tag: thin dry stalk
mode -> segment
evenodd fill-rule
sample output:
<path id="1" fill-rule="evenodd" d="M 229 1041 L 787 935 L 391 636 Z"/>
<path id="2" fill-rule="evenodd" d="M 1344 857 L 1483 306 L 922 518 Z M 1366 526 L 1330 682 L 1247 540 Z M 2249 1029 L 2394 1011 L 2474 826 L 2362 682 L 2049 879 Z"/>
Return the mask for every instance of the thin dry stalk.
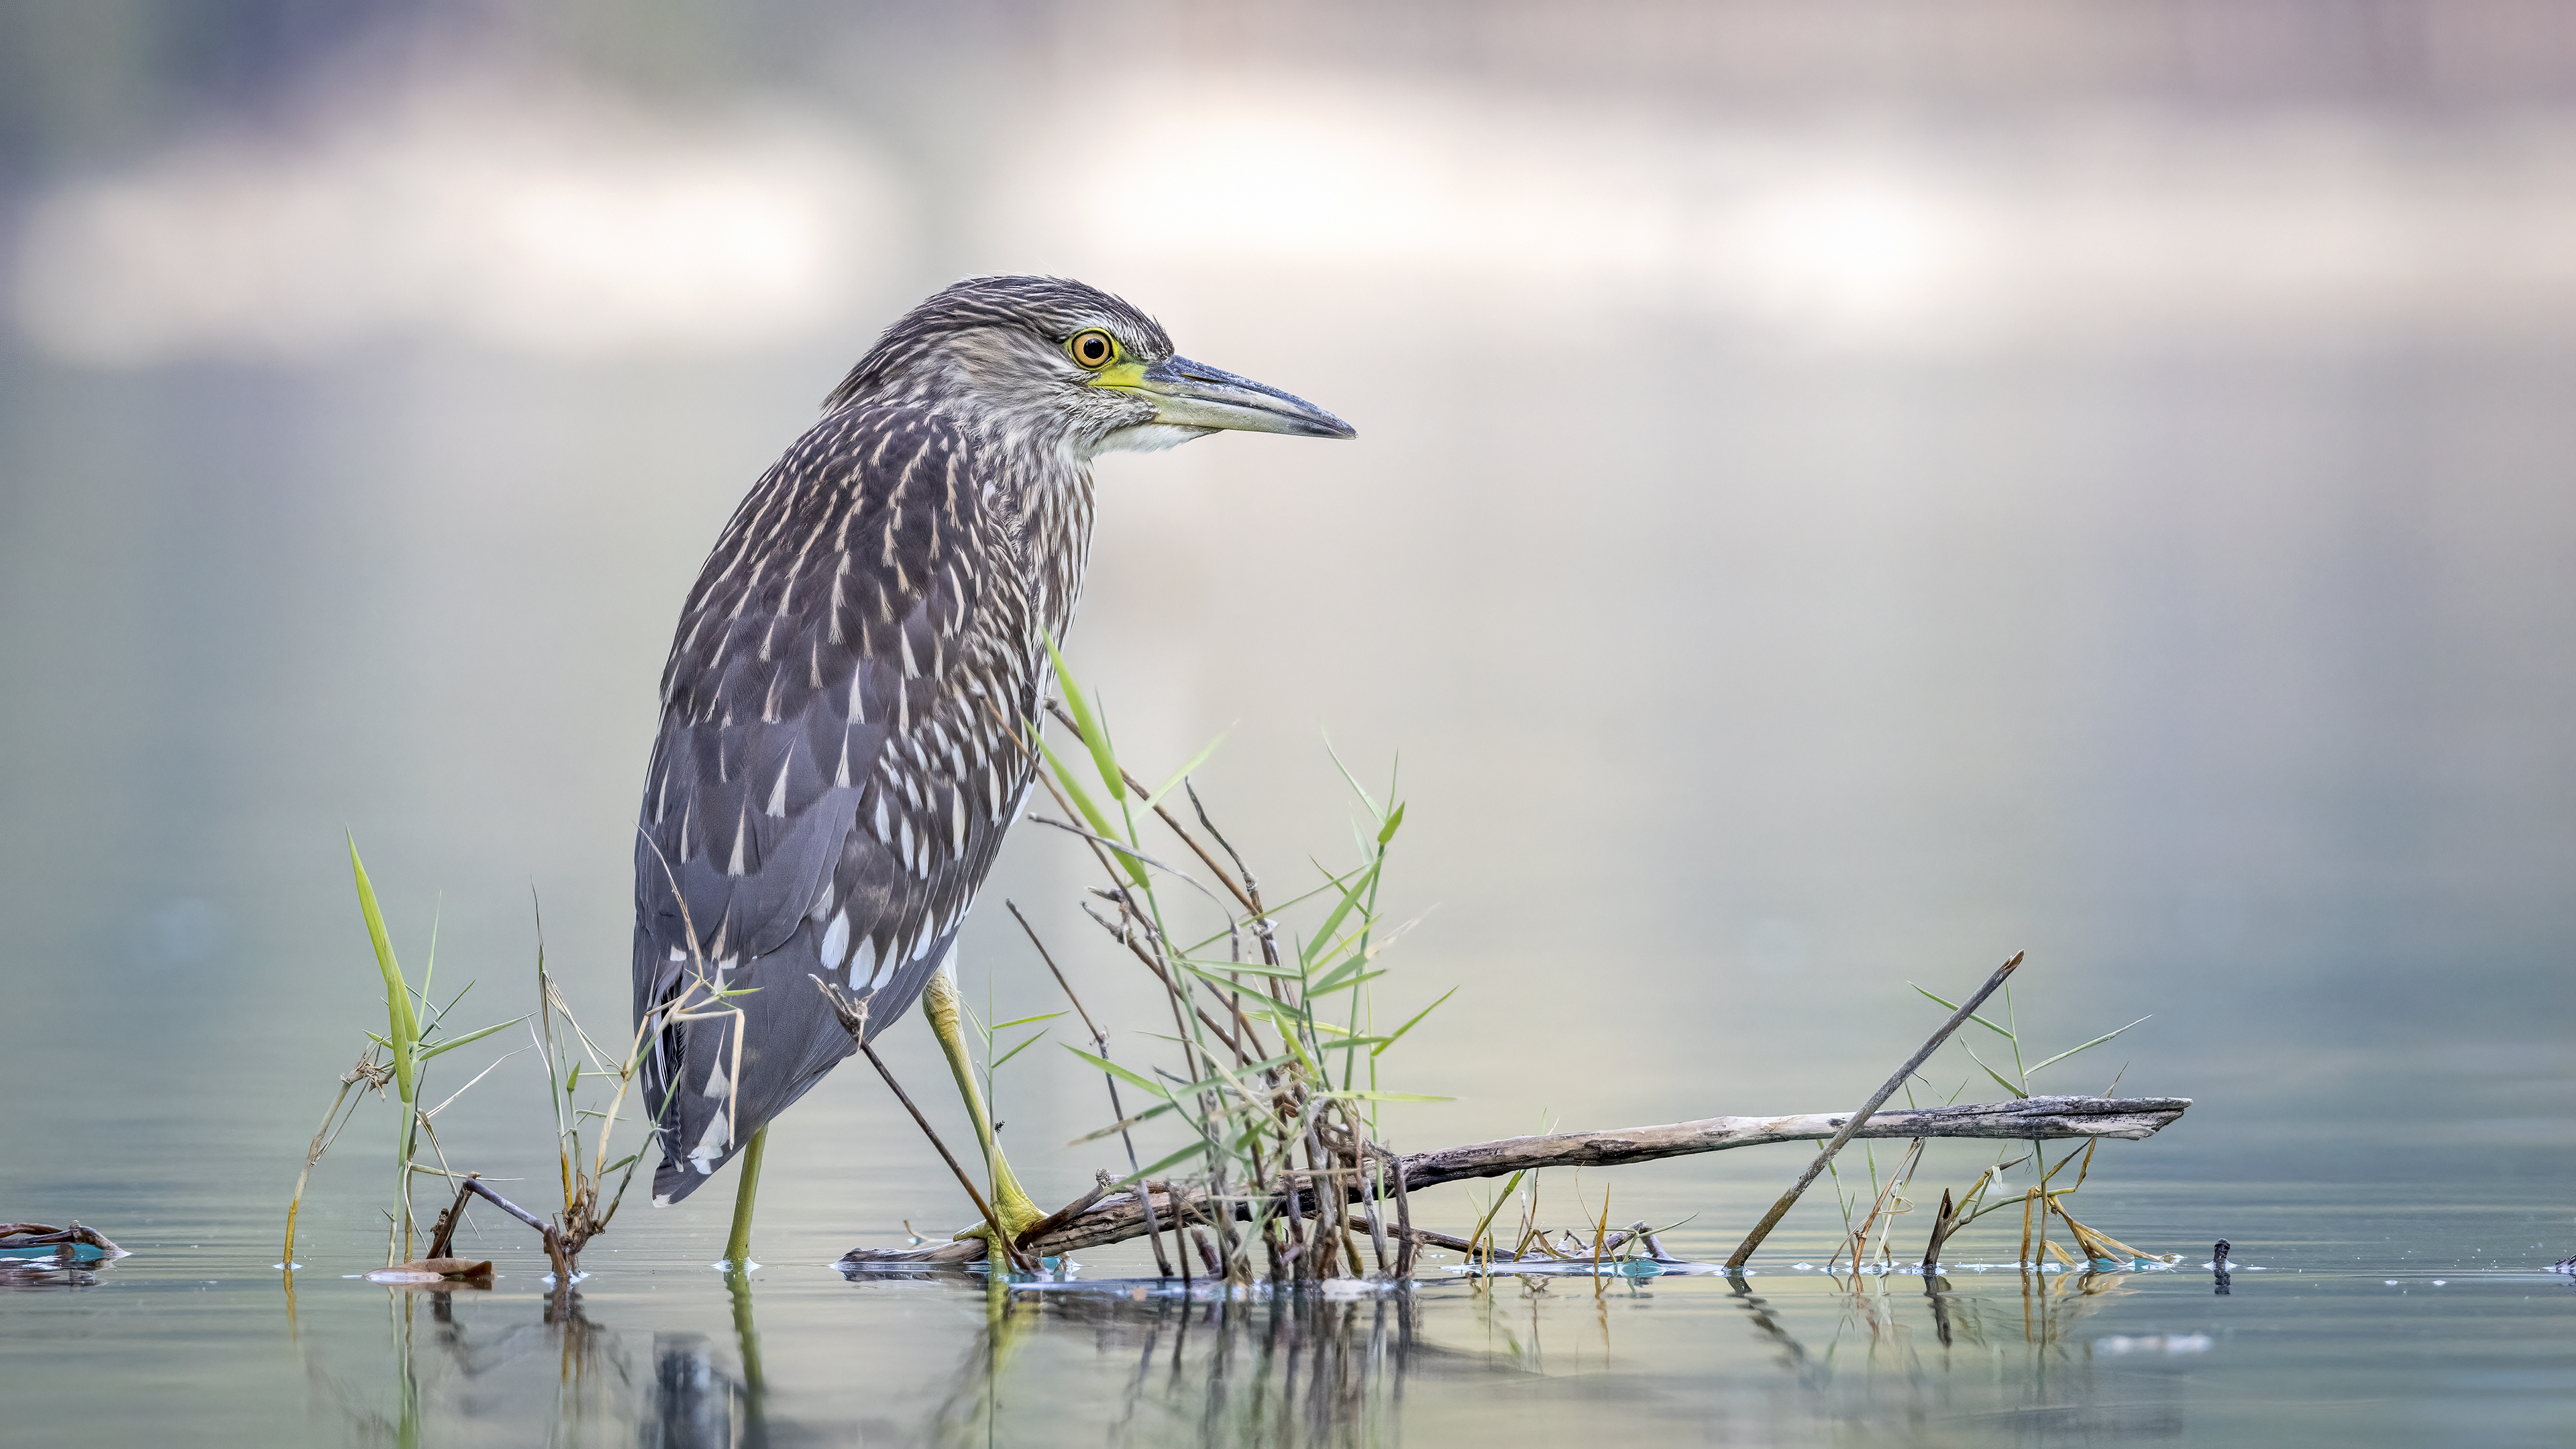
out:
<path id="1" fill-rule="evenodd" d="M 1880 1220 L 1883 1214 L 1892 1218 L 1893 1214 L 1888 1213 L 1888 1205 L 1920 1156 L 1924 1139 L 1916 1138 L 1910 1144 L 1895 1170 L 1882 1188 L 1857 1230 L 1850 1233 L 1848 1247 L 1852 1255 L 1852 1267 L 1856 1273 L 1862 1266 L 1862 1257 L 1870 1231 Z M 1835 1257 L 1828 1260 L 1828 1271 L 1834 1259 L 1843 1256 L 1844 1248 L 1838 1247 Z"/>
<path id="2" fill-rule="evenodd" d="M 1609 1211 L 1609 1191 L 1605 1188 L 1602 1209 L 1595 1227 L 1593 1239 L 1591 1261 L 1591 1276 L 1597 1295 L 1603 1290 L 1600 1269 L 1609 1233 L 1607 1222 Z"/>
<path id="3" fill-rule="evenodd" d="M 1109 1059 L 1108 1036 L 1093 1019 L 1029 921 L 1012 900 L 1005 899 L 1005 905 L 1017 921 L 1090 1033 L 1095 1051 L 1105 1060 Z M 1115 1122 L 1127 1121 L 1114 1074 L 1104 1071 L 1103 1076 Z M 1139 1170 L 1139 1160 L 1129 1131 L 1122 1125 L 1120 1134 L 1132 1171 Z M 1162 1260 L 1158 1236 L 1155 1243 L 1157 1259 Z M 1167 1266 L 1164 1276 L 1170 1276 Z"/>
<path id="4" fill-rule="evenodd" d="M 1106 1168 L 1096 1171 L 1096 1185 L 1081 1197 L 1023 1229 L 1017 1239 L 1019 1245 L 1026 1248 L 1087 1210 L 1113 1189 L 1113 1183 Z"/>
<path id="5" fill-rule="evenodd" d="M 1954 1225 L 1955 1211 L 1951 1190 L 1945 1188 L 1928 1241 L 1921 1267 L 1926 1273 L 1937 1269 L 1941 1250 Z"/>
<path id="6" fill-rule="evenodd" d="M 1036 1266 L 1004 1230 L 995 1211 L 873 1048 L 864 1041 L 862 1033 L 860 1048 L 898 1099 L 914 1119 L 970 1197 L 987 1226 L 989 1251 L 1000 1253 L 1003 1265 L 1034 1271 Z"/>
<path id="7" fill-rule="evenodd" d="M 1362 1195 L 1361 1202 L 1378 1272 L 1382 1277 L 1391 1273 L 1382 1201 L 1387 1196 L 1389 1181 L 1386 1160 L 1390 1155 L 1361 1132 L 1356 1115 L 1346 1102 L 1337 1101 L 1332 1105 L 1341 1117 L 1345 1134 L 1354 1147 L 1355 1160 L 1363 1160 L 1374 1173 L 1374 1187 Z"/>
<path id="8" fill-rule="evenodd" d="M 1362 1201 L 1371 1240 L 1376 1270 L 1380 1276 L 1392 1276 L 1392 1267 L 1388 1253 L 1387 1237 L 1380 1202 L 1388 1189 L 1385 1164 L 1372 1153 L 1369 1163 L 1375 1174 L 1371 1192 Z"/>
<path id="9" fill-rule="evenodd" d="M 281 1266 L 291 1273 L 295 1265 L 294 1248 L 302 1196 L 309 1182 L 310 1174 L 354 1114 L 354 1103 L 346 1117 L 340 1113 L 353 1087 L 362 1082 L 379 1091 L 391 1082 L 393 1068 L 376 1060 L 380 1048 L 371 1045 L 340 1080 L 339 1087 L 312 1140 L 290 1200 Z M 336 1116 L 339 1126 L 332 1125 Z"/>
<path id="10" fill-rule="evenodd" d="M 1490 1236 L 1491 1225 L 1504 1203 L 1511 1200 L 1521 1180 L 1521 1174 L 1516 1171 L 1497 1194 L 1470 1236 L 1471 1253 L 1480 1246 L 1488 1269 L 1494 1260 L 1495 1245 Z"/>
<path id="11" fill-rule="evenodd" d="M 1324 1276 L 1332 1276 L 1345 1259 L 1353 1277 L 1363 1276 L 1342 1195 L 1336 1192 L 1328 1217 L 1323 1190 L 1325 1174 L 1330 1171 L 1338 1181 L 1341 1164 L 1338 1156 L 1328 1158 L 1320 1139 L 1315 1117 L 1309 1115 L 1303 1136 L 1313 1185 L 1317 1232 L 1326 1269 Z M 1331 1223 L 1329 1239 L 1323 1239 L 1327 1220 Z"/>
<path id="12" fill-rule="evenodd" d="M 1283 1163 L 1281 1194 L 1284 1230 L 1288 1241 L 1284 1253 L 1290 1267 L 1291 1281 L 1303 1281 L 1312 1276 L 1308 1255 L 1308 1242 L 1300 1206 L 1301 1193 L 1293 1167 Z"/>
<path id="13" fill-rule="evenodd" d="M 1398 1281 L 1409 1281 L 1412 1274 L 1417 1237 L 1412 1224 L 1405 1161 L 1387 1149 L 1378 1148 L 1385 1164 L 1394 1174 L 1399 1227 L 1399 1242 L 1395 1272 Z"/>
<path id="14" fill-rule="evenodd" d="M 1167 1182 L 1160 1186 L 1172 1208 L 1174 1219 L 1175 1248 L 1179 1259 L 1179 1270 L 1185 1293 L 1191 1289 L 1192 1283 L 1188 1247 L 1184 1237 L 1187 1232 L 1187 1208 Z M 1159 1234 L 1155 1234 L 1153 1245 L 1162 1278 L 1172 1277 L 1172 1265 L 1164 1259 Z M 1152 1197 L 1157 1188 L 1156 1184 L 1148 1182 L 1140 1185 L 1140 1199 L 1150 1219 L 1152 1214 Z"/>
<path id="15" fill-rule="evenodd" d="M 1859 1111 L 1851 1116 L 1801 1177 L 1762 1218 L 1726 1262 L 1729 1272 L 1740 1273 L 1752 1254 L 1834 1156 L 1886 1101 L 2021 965 L 2025 954 L 2016 952 L 1924 1044 Z"/>
<path id="16" fill-rule="evenodd" d="M 1161 1278 L 1167 1279 L 1173 1276 L 1172 1264 L 1165 1254 L 1161 1240 L 1161 1231 L 1153 1203 L 1153 1195 L 1156 1190 L 1155 1183 L 1143 1183 L 1140 1189 L 1140 1206 L 1146 1221 L 1147 1233 Z M 1182 1268 L 1186 1280 L 1187 1262 L 1184 1254 Z M 1181 1229 L 1176 1216 L 1175 1233 L 1176 1239 Z"/>

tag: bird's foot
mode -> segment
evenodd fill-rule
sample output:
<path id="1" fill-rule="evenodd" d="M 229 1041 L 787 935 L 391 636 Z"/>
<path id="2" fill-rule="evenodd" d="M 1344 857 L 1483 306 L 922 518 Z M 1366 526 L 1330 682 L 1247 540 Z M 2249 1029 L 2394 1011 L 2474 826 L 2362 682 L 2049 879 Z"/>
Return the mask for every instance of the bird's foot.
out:
<path id="1" fill-rule="evenodd" d="M 992 1206 L 1004 1232 L 1013 1244 L 1029 1229 L 1049 1216 L 1033 1202 L 1014 1180 L 1005 1163 L 996 1174 L 997 1180 Z M 974 1239 L 989 1241 L 993 1234 L 989 1225 L 980 1224 L 954 1234 L 955 1241 Z"/>

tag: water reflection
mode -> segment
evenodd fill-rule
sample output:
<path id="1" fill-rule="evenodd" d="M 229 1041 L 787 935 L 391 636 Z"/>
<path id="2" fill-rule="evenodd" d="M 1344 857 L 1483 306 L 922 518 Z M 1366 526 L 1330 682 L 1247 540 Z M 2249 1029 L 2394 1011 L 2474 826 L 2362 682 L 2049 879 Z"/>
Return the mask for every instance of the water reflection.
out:
<path id="1" fill-rule="evenodd" d="M 552 1420 L 558 1438 L 587 1443 L 603 1428 L 654 1420 L 652 1413 L 638 1414 L 639 1386 L 647 1383 L 628 1337 L 589 1319 L 577 1292 L 540 1298 L 536 1318 L 494 1325 L 484 1314 L 459 1315 L 457 1299 L 489 1296 L 489 1289 L 446 1285 L 385 1285 L 392 1351 L 387 1377 L 332 1371 L 327 1336 L 303 1334 L 290 1274 L 285 1296 L 289 1333 L 302 1351 L 315 1414 L 340 1423 L 356 1442 L 419 1443 L 424 1426 L 490 1419 Z M 532 1371 L 550 1393 L 543 1408 L 516 1392 Z M 665 1436 L 644 1440 L 656 1444 L 734 1443 L 732 1438 L 686 1438 Z"/>
<path id="2" fill-rule="evenodd" d="M 942 1443 L 980 1440 L 994 1425 L 1023 1418 L 1028 1409 L 1012 1400 L 1008 1368 L 1016 1350 L 1043 1335 L 1087 1340 L 1101 1365 L 1124 1363 L 1107 1426 L 1113 1441 L 1164 1437 L 1210 1445 L 1273 1443 L 1336 1445 L 1380 1442 L 1394 1437 L 1407 1379 L 1428 1367 L 1490 1369 L 1487 1357 L 1431 1346 L 1421 1335 L 1422 1304 L 1409 1292 L 1391 1291 L 1353 1299 L 1303 1293 L 1244 1300 L 1182 1295 L 1140 1283 L 1131 1287 L 1014 1293 L 974 1361 L 963 1368 L 939 1417 Z"/>
<path id="3" fill-rule="evenodd" d="M 1501 1400 L 1574 1411 L 1662 1351 L 1665 1331 L 1633 1317 L 1654 1309 L 1660 1292 L 1650 1279 L 1505 1278 L 1338 1299 L 1307 1294 L 1240 1302 L 1176 1294 L 1148 1282 L 1015 1291 L 960 1369 L 934 1420 L 938 1443 L 980 1440 L 1054 1411 L 1048 1390 L 1067 1381 L 1040 1367 L 1014 1372 L 1029 1345 L 1052 1338 L 1056 1369 L 1101 1378 L 1110 1363 L 1124 1364 L 1114 1402 L 1102 1407 L 1109 1441 L 1326 1445 L 1373 1443 L 1399 1437 L 1408 1406 L 1449 1417 L 1461 1402 Z M 1924 1423 L 2031 1417 L 2148 1438 L 2179 1432 L 2180 1414 L 2163 1399 L 2104 1408 L 2092 1379 L 2095 1341 L 2079 1325 L 2140 1287 L 2130 1272 L 2032 1275 L 1964 1290 L 1947 1278 L 1882 1277 L 1799 1282 L 1777 1303 L 1745 1278 L 1728 1279 L 1723 1302 L 1741 1313 L 1772 1369 L 1748 1382 L 1714 1374 L 1679 1403 L 1696 1415 L 1749 1388 L 1776 1429 L 1803 1421 Z M 1502 1432 L 1504 1438 L 1526 1438 L 1534 1423 Z M 1479 1329 L 1483 1347 L 1461 1344 Z M 1832 1313 L 1819 1333 L 1817 1309 Z"/>
<path id="4" fill-rule="evenodd" d="M 40 1258 L 0 1258 L 0 1292 L 58 1292 L 86 1290 L 100 1286 L 105 1280 L 105 1272 L 114 1259 L 95 1259 L 87 1262 L 71 1261 L 49 1256 Z"/>
<path id="5" fill-rule="evenodd" d="M 1225 1300 L 1142 1279 L 990 1285 L 973 1273 L 854 1277 L 858 1295 L 816 1293 L 810 1282 L 727 1277 L 722 1300 L 608 1298 L 597 1311 L 579 1293 L 518 1295 L 444 1286 L 386 1292 L 389 1355 L 351 1360 L 352 1334 L 299 1334 L 315 1412 L 344 1440 L 403 1444 L 490 1430 L 562 1444 L 612 1443 L 687 1449 L 870 1439 L 949 1445 L 1013 1441 L 1342 1446 L 1397 1441 L 1410 1424 L 1433 1424 L 1500 1443 L 1553 1441 L 1589 1422 L 1607 1398 L 1673 1426 L 1733 1423 L 1772 1442 L 1826 1441 L 1856 1430 L 1928 1443 L 1983 1442 L 2000 1426 L 2029 1441 L 2180 1437 L 2190 1430 L 2190 1364 L 2211 1361 L 2209 1333 L 2177 1331 L 2171 1292 L 2106 1325 L 2092 1320 L 2159 1284 L 2153 1274 L 2103 1273 L 1629 1280 L 1523 1277 Z M 628 1312 L 656 1326 L 691 1308 L 721 1313 L 702 1331 L 618 1328 Z M 765 1365 L 757 1298 L 773 1316 L 774 1353 Z"/>
<path id="6" fill-rule="evenodd" d="M 1337 1445 L 1380 1441 L 1394 1435 L 1408 1377 L 1420 1371 L 1522 1373 L 1512 1359 L 1430 1345 L 1421 1332 L 1424 1304 L 1411 1292 L 1220 1301 L 1162 1293 L 1159 1285 L 1108 1283 L 1005 1290 L 992 1298 L 981 1331 L 968 1333 L 925 1409 L 899 1430 L 904 1442 L 963 1443 L 1023 1430 L 1048 1407 L 1055 1374 L 1026 1360 L 1031 1347 L 1073 1348 L 1112 1402 L 1105 1425 L 1112 1440 L 1173 1438 L 1191 1442 Z M 289 1332 L 303 1352 L 315 1412 L 354 1442 L 420 1443 L 425 1431 L 514 1422 L 521 1431 L 550 1423 L 553 1443 L 621 1442 L 662 1449 L 728 1449 L 844 1437 L 848 1429 L 785 1419 L 773 1412 L 750 1281 L 729 1274 L 732 1333 L 626 1332 L 594 1319 L 580 1292 L 521 1301 L 443 1285 L 387 1288 L 390 1353 L 375 1374 L 350 1370 L 329 1335 L 302 1333 L 291 1288 L 286 1298 Z M 980 1277 L 942 1274 L 940 1297 L 986 1297 Z M 1120 1365 L 1114 1392 L 1098 1369 L 1103 1360 Z"/>

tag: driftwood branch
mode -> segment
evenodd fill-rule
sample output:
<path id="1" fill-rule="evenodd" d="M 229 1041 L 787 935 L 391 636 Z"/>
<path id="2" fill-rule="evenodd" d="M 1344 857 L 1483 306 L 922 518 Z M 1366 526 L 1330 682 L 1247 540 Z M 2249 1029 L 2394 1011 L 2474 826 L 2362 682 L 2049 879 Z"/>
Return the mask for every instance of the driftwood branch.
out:
<path id="1" fill-rule="evenodd" d="M 1409 1191 L 1475 1178 L 1498 1177 L 1526 1169 L 1620 1165 L 1741 1147 L 1831 1138 L 1851 1123 L 1849 1112 L 1768 1117 L 1718 1117 L 1665 1125 L 1520 1137 L 1443 1149 L 1397 1159 L 1399 1179 Z M 2034 1097 L 2001 1103 L 1880 1111 L 1852 1134 L 1864 1138 L 1944 1137 L 2033 1140 L 2088 1138 L 2144 1139 L 2178 1119 L 2192 1103 L 2184 1098 Z M 1138 1191 L 1109 1195 L 1030 1245 L 1049 1256 L 1146 1234 L 1149 1210 Z M 915 1250 L 854 1250 L 840 1261 L 848 1266 L 972 1261 L 983 1253 L 981 1242 L 962 1242 Z M 1252 1200 L 1239 1198 L 1213 1206 L 1205 1189 L 1175 1186 L 1152 1194 L 1154 1215 L 1172 1219 L 1175 1197 L 1197 1217 L 1230 1210 L 1235 1219 L 1251 1217 Z M 1342 1179 L 1348 1200 L 1358 1200 L 1370 1191 L 1365 1179 Z M 1311 1182 L 1300 1198 L 1312 1202 Z"/>
<path id="2" fill-rule="evenodd" d="M 22 1250 L 40 1247 L 54 1247 L 62 1251 L 77 1246 L 88 1246 L 109 1257 L 125 1256 L 125 1251 L 96 1230 L 74 1220 L 64 1229 L 36 1223 L 0 1223 L 0 1249 Z"/>

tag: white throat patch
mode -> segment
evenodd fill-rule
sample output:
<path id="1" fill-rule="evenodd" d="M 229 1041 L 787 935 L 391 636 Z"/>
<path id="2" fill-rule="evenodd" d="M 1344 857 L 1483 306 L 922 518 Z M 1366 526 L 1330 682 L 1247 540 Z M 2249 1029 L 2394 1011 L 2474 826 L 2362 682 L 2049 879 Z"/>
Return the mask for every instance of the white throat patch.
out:
<path id="1" fill-rule="evenodd" d="M 1148 452 L 1164 450 L 1207 435 L 1218 430 L 1155 422 L 1130 425 L 1113 430 L 1093 449 L 1094 455 L 1121 451 Z"/>

